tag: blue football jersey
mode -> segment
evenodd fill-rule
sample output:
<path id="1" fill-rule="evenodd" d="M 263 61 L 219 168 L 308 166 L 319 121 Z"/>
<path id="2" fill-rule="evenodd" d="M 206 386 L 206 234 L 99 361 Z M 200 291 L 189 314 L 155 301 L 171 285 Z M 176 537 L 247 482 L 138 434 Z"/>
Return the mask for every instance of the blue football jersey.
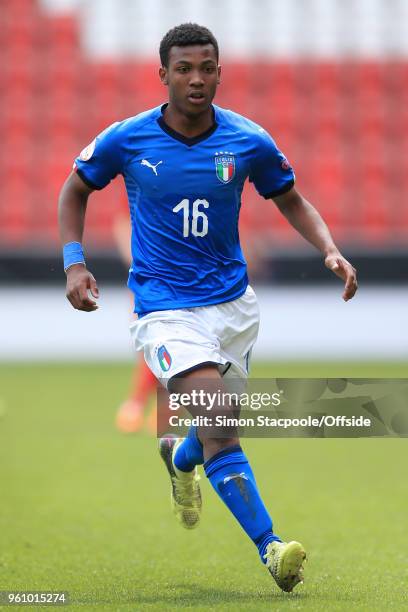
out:
<path id="1" fill-rule="evenodd" d="M 214 123 L 210 129 L 195 138 L 187 138 L 170 128 L 163 120 L 164 105 L 112 125 L 101 133 L 75 160 L 76 171 L 85 183 L 95 189 L 102 189 L 118 174 L 123 174 L 128 196 L 132 228 L 132 261 L 128 285 L 135 295 L 135 310 L 140 316 L 153 311 L 211 305 L 236 299 L 245 292 L 248 282 L 245 260 L 240 246 L 238 226 L 242 189 L 247 178 L 253 182 L 258 192 L 267 199 L 289 191 L 294 183 L 293 170 L 268 133 L 258 125 L 236 113 L 213 105 Z"/>

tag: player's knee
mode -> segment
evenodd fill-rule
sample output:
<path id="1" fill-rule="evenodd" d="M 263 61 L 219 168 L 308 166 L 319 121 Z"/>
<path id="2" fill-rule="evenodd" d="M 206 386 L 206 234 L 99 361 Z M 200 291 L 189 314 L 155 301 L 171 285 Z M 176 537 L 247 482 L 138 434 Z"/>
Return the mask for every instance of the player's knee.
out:
<path id="1" fill-rule="evenodd" d="M 202 441 L 204 451 L 204 455 L 207 459 L 212 456 L 228 448 L 239 444 L 239 437 L 214 438 L 210 437 L 208 438 L 204 438 Z"/>

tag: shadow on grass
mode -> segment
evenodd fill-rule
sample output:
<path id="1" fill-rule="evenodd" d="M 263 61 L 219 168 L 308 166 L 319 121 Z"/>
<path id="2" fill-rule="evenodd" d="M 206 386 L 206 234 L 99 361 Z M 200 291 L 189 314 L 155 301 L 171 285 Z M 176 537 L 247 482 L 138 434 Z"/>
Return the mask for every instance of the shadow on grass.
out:
<path id="1" fill-rule="evenodd" d="M 272 587 L 270 591 L 248 592 L 231 589 L 207 588 L 197 584 L 172 584 L 170 588 L 162 587 L 160 592 L 151 593 L 132 591 L 126 596 L 122 595 L 108 600 L 98 601 L 98 605 L 107 604 L 155 604 L 165 606 L 189 607 L 198 605 L 212 607 L 217 604 L 230 604 L 234 605 L 255 603 L 259 604 L 264 603 L 270 603 L 274 601 L 291 600 L 301 601 L 305 599 L 306 595 L 300 592 L 296 592 L 291 594 L 284 593 Z M 82 602 L 73 602 L 71 603 L 81 604 Z"/>

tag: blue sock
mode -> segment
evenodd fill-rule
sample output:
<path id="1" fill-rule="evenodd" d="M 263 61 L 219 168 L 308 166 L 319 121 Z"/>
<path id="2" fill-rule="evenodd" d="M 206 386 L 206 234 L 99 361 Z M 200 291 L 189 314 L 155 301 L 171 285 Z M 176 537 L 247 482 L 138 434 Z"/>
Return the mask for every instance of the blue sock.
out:
<path id="1" fill-rule="evenodd" d="M 272 520 L 264 505 L 259 493 L 254 476 L 247 459 L 240 446 L 236 445 L 224 449 L 205 462 L 204 466 L 206 474 L 215 490 L 241 525 L 244 530 L 257 547 L 262 562 L 267 561 L 263 558 L 267 545 L 272 541 L 281 541 L 279 537 L 274 534 L 272 528 Z"/>
<path id="2" fill-rule="evenodd" d="M 189 429 L 187 436 L 177 449 L 174 458 L 174 466 L 181 471 L 188 472 L 192 471 L 196 465 L 202 465 L 204 462 L 203 449 L 202 445 L 197 436 L 197 427 L 191 426 Z"/>

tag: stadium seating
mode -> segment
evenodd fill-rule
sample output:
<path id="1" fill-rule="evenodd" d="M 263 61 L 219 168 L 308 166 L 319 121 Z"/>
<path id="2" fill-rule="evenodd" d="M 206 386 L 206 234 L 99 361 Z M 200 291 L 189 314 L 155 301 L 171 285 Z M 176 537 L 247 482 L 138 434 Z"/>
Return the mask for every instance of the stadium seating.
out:
<path id="1" fill-rule="evenodd" d="M 294 166 L 300 190 L 317 205 L 337 236 L 344 242 L 357 243 L 363 247 L 393 244 L 402 239 L 408 228 L 408 211 L 400 195 L 408 185 L 408 62 L 391 58 L 383 61 L 349 60 L 311 60 L 262 61 L 256 65 L 235 61 L 224 62 L 222 83 L 216 102 L 253 118 L 271 132 Z M 156 105 L 165 99 L 165 91 L 157 76 L 157 63 L 153 61 L 91 61 L 81 48 L 77 19 L 73 16 L 49 16 L 32 0 L 14 0 L 2 5 L 4 52 L 0 69 L 0 122 L 3 138 L 0 167 L 2 197 L 0 201 L 0 242 L 4 247 L 17 249 L 29 246 L 54 248 L 57 242 L 56 200 L 59 189 L 77 154 L 100 131 L 112 122 Z M 292 249 L 298 239 L 270 203 L 264 203 L 251 189 L 245 188 L 242 220 L 246 230 L 255 230 L 260 240 Z M 112 244 L 111 227 L 121 189 L 121 185 L 113 185 L 98 195 L 98 203 L 90 207 L 87 241 L 97 247 Z"/>

